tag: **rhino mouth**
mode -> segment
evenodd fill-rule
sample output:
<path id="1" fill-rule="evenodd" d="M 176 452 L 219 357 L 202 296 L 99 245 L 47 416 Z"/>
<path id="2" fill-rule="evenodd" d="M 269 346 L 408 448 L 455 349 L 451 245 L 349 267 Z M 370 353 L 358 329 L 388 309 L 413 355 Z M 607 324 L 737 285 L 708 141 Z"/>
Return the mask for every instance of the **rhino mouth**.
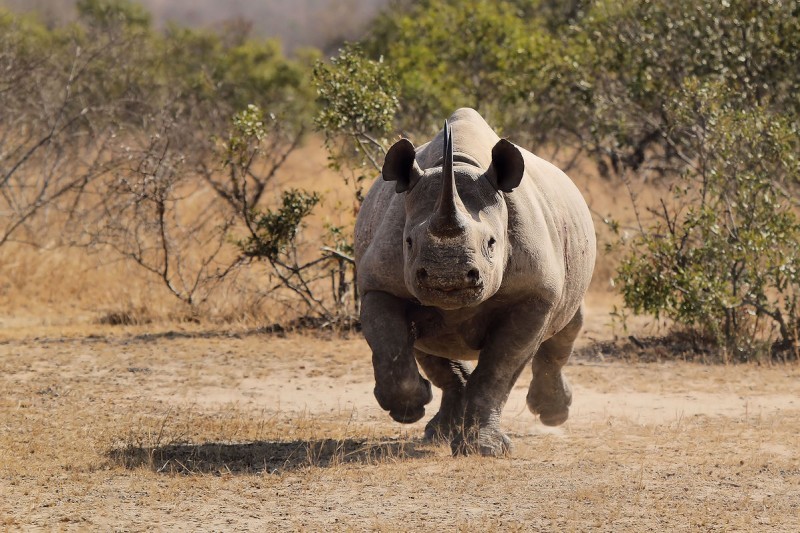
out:
<path id="1" fill-rule="evenodd" d="M 481 292 L 484 288 L 483 283 L 475 284 L 456 285 L 448 284 L 418 283 L 418 287 L 426 291 L 432 292 L 452 294 L 475 292 Z"/>
<path id="2" fill-rule="evenodd" d="M 436 288 L 430 289 L 437 291 L 449 294 L 456 294 L 468 292 L 481 292 L 483 288 L 482 286 L 476 286 L 478 287 L 472 286 L 474 287 L 458 287 L 450 288 L 434 289 Z"/>
<path id="3" fill-rule="evenodd" d="M 465 307 L 472 304 L 478 303 L 483 300 L 484 285 L 460 287 L 435 287 L 420 285 L 418 287 L 418 298 L 423 305 L 430 305 L 448 308 L 454 308 Z"/>

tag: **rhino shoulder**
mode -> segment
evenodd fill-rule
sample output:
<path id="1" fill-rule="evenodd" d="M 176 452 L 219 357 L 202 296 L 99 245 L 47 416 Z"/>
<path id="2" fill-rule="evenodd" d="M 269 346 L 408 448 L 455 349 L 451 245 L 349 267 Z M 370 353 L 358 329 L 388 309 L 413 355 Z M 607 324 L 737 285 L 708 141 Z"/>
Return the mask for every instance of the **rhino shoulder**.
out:
<path id="1" fill-rule="evenodd" d="M 570 178 L 554 165 L 521 148 L 525 162 L 525 176 L 517 189 L 505 196 L 509 214 L 509 238 L 512 251 L 508 268 L 509 286 L 524 284 L 526 279 L 532 281 L 543 299 L 573 311 L 589 284 L 594 267 L 596 252 L 596 240 L 590 211 L 580 192 Z"/>
<path id="2" fill-rule="evenodd" d="M 404 195 L 395 193 L 395 185 L 379 178 L 370 189 L 358 213 L 354 233 L 355 256 L 359 290 L 362 294 L 371 290 L 380 290 L 402 296 L 406 294 L 403 269 L 403 235 L 405 220 Z"/>

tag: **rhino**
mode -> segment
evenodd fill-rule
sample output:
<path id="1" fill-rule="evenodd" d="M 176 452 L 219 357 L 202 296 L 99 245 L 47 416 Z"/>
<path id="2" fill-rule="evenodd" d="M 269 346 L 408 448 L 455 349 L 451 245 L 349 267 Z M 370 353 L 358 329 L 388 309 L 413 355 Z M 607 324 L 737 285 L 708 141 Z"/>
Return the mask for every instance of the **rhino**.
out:
<path id="1" fill-rule="evenodd" d="M 511 451 L 511 441 L 500 429 L 501 412 L 520 373 L 530 362 L 533 376 L 527 395 L 527 406 L 546 425 L 559 425 L 567 420 L 573 393 L 562 373 L 583 322 L 583 299 L 591 280 L 596 254 L 596 239 L 590 210 L 574 183 L 555 166 L 499 136 L 474 109 L 463 108 L 454 112 L 434 139 L 416 149 L 410 140 L 402 138 L 387 151 L 380 178 L 370 189 L 357 216 L 355 228 L 355 254 L 363 333 L 371 349 L 377 402 L 396 421 L 409 424 L 420 420 L 432 398 L 431 382 L 442 390 L 441 407 L 425 427 L 425 439 L 448 439 L 454 455 L 476 453 L 498 457 Z"/>

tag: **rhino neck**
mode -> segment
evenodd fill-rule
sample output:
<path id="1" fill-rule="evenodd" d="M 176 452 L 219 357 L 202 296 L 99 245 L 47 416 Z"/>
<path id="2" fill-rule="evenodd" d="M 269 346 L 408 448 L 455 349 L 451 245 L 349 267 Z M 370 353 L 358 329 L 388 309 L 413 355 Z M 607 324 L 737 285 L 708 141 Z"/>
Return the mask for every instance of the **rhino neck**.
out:
<path id="1" fill-rule="evenodd" d="M 481 171 L 481 173 L 485 172 L 486 168 L 482 166 L 480 162 L 475 158 L 468 154 L 460 152 L 453 152 L 453 160 L 454 164 L 459 164 L 471 166 Z M 439 158 L 429 167 L 432 168 L 444 166 L 444 158 Z"/>

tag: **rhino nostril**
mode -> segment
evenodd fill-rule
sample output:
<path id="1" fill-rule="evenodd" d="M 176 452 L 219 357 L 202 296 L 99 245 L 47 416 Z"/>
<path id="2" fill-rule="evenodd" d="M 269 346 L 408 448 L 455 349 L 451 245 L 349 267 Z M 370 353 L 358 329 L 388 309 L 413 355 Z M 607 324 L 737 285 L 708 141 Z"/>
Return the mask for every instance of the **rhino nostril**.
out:
<path id="1" fill-rule="evenodd" d="M 474 285 L 478 284 L 480 280 L 480 276 L 479 271 L 475 268 L 471 268 L 466 274 L 466 278 L 468 282 Z"/>
<path id="2" fill-rule="evenodd" d="M 417 272 L 417 277 L 418 281 L 423 282 L 428 279 L 428 273 L 426 269 L 424 268 L 420 268 Z"/>

